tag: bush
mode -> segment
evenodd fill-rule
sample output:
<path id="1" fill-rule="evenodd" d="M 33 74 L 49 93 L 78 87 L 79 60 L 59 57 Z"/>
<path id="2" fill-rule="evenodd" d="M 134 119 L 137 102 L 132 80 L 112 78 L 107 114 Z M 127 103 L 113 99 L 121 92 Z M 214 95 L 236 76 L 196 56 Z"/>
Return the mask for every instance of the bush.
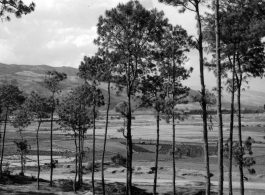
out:
<path id="1" fill-rule="evenodd" d="M 19 176 L 24 176 L 24 172 L 19 172 Z"/>
<path id="2" fill-rule="evenodd" d="M 87 170 L 92 171 L 92 166 L 93 166 L 92 162 L 91 162 L 87 164 Z M 95 170 L 100 167 L 100 163 L 99 162 L 95 162 L 95 168 L 94 166 Z"/>
<path id="3" fill-rule="evenodd" d="M 249 174 L 253 175 L 257 173 L 256 172 L 255 169 L 251 168 L 248 169 Z"/>
<path id="4" fill-rule="evenodd" d="M 10 163 L 8 162 L 7 162 L 4 169 L 3 170 L 3 175 L 6 176 L 10 176 L 11 174 L 10 168 L 9 167 Z"/>
<path id="5" fill-rule="evenodd" d="M 121 155 L 118 153 L 118 154 L 113 156 L 112 158 L 111 156 L 111 161 L 115 163 L 116 164 L 126 167 L 126 158 Z"/>

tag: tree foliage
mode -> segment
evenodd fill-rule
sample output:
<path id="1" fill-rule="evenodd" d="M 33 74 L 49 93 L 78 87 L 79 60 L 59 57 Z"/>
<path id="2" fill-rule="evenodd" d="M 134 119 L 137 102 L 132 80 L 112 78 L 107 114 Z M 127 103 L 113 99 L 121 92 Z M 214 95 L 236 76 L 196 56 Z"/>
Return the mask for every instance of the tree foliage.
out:
<path id="1" fill-rule="evenodd" d="M 61 90 L 59 83 L 66 79 L 67 79 L 67 75 L 65 73 L 61 73 L 56 71 L 48 71 L 46 74 L 44 81 L 45 87 L 53 93 L 51 94 L 59 93 Z"/>
<path id="2" fill-rule="evenodd" d="M 1 1 L 0 2 L 0 16 L 1 20 L 5 20 L 9 21 L 12 19 L 7 14 L 9 13 L 14 14 L 17 18 L 21 18 L 22 16 L 30 13 L 35 10 L 35 3 L 33 2 L 26 6 L 22 0 L 3 0 Z"/>
<path id="3" fill-rule="evenodd" d="M 78 76 L 83 79 L 87 82 L 90 81 L 94 81 L 94 82 L 98 81 L 100 77 L 104 72 L 101 68 L 100 70 L 100 66 L 102 66 L 104 62 L 98 55 L 94 55 L 96 56 L 89 57 L 85 56 L 83 60 L 79 66 L 79 69 Z"/>
<path id="4" fill-rule="evenodd" d="M 15 117 L 13 121 L 11 122 L 13 127 L 18 129 L 20 134 L 27 126 L 31 124 L 32 117 L 30 113 L 24 105 L 22 108 L 18 110 L 15 114 Z"/>
<path id="5" fill-rule="evenodd" d="M 155 66 L 146 60 L 148 55 L 148 51 L 150 51 L 150 47 L 155 37 L 162 37 L 162 25 L 167 22 L 163 17 L 163 13 L 155 10 L 149 11 L 144 9 L 138 1 L 131 1 L 126 4 L 120 4 L 114 9 L 106 11 L 105 17 L 102 16 L 99 18 L 98 29 L 99 38 L 94 41 L 100 48 L 107 48 L 110 50 L 114 50 L 117 55 L 119 55 L 119 60 L 113 69 L 113 73 L 116 78 L 116 83 L 120 86 L 126 87 L 127 91 L 129 90 L 132 94 L 136 92 L 137 80 L 140 76 L 148 71 L 150 65 Z"/>
<path id="6" fill-rule="evenodd" d="M 220 9 L 220 24 L 221 56 L 223 73 L 226 70 L 233 70 L 233 56 L 234 54 L 237 62 L 234 67 L 238 75 L 242 73 L 242 81 L 245 81 L 250 76 L 256 77 L 257 76 L 261 77 L 264 72 L 264 42 L 261 41 L 265 34 L 265 26 L 263 21 L 264 19 L 264 6 L 261 6 L 265 3 L 261 0 L 255 1 L 250 1 L 242 0 L 230 1 L 221 2 Z M 209 13 L 208 13 L 204 19 L 206 25 L 204 29 L 204 35 L 206 43 L 208 43 L 208 51 L 213 52 L 215 51 L 215 30 L 214 15 Z M 213 60 L 215 59 L 215 55 L 213 55 Z"/>
<path id="7" fill-rule="evenodd" d="M 57 107 L 57 112 L 59 116 L 60 120 L 57 122 L 64 128 L 69 129 L 69 128 L 74 131 L 79 131 L 80 130 L 86 132 L 88 128 L 90 128 L 92 124 L 92 108 L 93 101 L 91 93 L 92 91 L 91 86 L 87 85 L 89 84 L 85 84 L 83 85 L 78 87 L 73 90 L 63 98 L 62 102 L 58 108 Z"/>
<path id="8" fill-rule="evenodd" d="M 18 88 L 18 86 L 10 84 L 5 84 L 0 86 L 0 102 L 2 109 L 4 109 L 11 112 L 19 108 L 25 100 L 25 96 L 24 96 L 22 91 Z"/>
<path id="9" fill-rule="evenodd" d="M 34 91 L 32 91 L 29 97 L 26 99 L 25 106 L 29 112 L 33 115 L 33 117 L 38 119 L 39 121 L 45 119 L 49 118 L 48 112 L 49 113 L 50 113 L 51 107 L 49 98 L 45 97 L 43 97 L 39 95 Z"/>

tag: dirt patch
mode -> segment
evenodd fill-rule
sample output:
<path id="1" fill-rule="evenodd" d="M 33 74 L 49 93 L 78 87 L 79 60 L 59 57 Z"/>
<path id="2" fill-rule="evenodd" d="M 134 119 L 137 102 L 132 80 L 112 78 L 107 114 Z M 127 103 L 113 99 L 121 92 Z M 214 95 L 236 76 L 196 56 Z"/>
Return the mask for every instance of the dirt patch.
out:
<path id="1" fill-rule="evenodd" d="M 134 144 L 133 144 L 132 148 L 134 152 L 140 152 L 151 153 L 155 153 L 153 152 L 152 152 L 144 148 L 139 146 L 140 145 Z M 126 145 L 126 142 L 120 142 L 121 144 Z"/>
<path id="2" fill-rule="evenodd" d="M 202 145 L 188 144 L 176 144 L 176 153 L 180 156 L 198 157 L 200 157 L 204 155 L 204 150 Z M 161 144 L 161 148 L 159 151 L 160 154 L 169 154 L 172 149 L 172 145 L 168 144 Z M 216 155 L 217 153 L 217 147 L 215 146 L 209 146 L 209 155 Z"/>

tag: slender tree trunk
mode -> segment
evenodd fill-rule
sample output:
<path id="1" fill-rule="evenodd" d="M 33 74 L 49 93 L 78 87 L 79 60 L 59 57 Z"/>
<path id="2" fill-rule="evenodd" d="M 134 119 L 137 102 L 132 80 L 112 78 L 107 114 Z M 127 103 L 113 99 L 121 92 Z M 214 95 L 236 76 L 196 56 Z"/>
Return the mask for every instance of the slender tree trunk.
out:
<path id="1" fill-rule="evenodd" d="M 215 0 L 215 17 L 216 33 L 216 58 L 217 78 L 217 106 L 218 126 L 218 131 L 219 133 L 218 138 L 219 136 L 218 143 L 218 165 L 219 169 L 218 188 L 218 193 L 219 195 L 223 195 L 223 182 L 224 178 L 223 161 L 223 141 L 222 112 L 221 93 L 221 73 L 220 54 L 220 40 L 219 33 L 220 29 L 219 16 L 219 0 Z"/>
<path id="2" fill-rule="evenodd" d="M 6 129 L 8 114 L 8 109 L 6 110 L 5 119 L 4 132 L 3 136 L 2 145 L 1 160 L 0 164 L 1 176 L 1 180 L 3 180 L 3 175 L 2 166 L 4 154 L 5 141 Z"/>
<path id="3" fill-rule="evenodd" d="M 238 86 L 237 90 L 238 90 L 237 96 L 238 104 L 238 135 L 240 150 L 241 152 L 239 158 L 240 159 L 239 162 L 240 181 L 240 194 L 243 195 L 244 195 L 244 183 L 243 166 L 243 152 L 242 141 L 241 124 L 241 97 L 240 99 L 241 93 L 241 86 Z"/>
<path id="4" fill-rule="evenodd" d="M 176 184 L 175 182 L 176 178 L 175 161 L 175 111 L 174 109 L 175 103 L 172 109 L 171 107 L 172 111 L 173 109 L 172 114 L 172 125 L 173 135 L 172 152 L 172 158 L 173 174 L 173 195 L 177 194 L 176 193 Z M 172 91 L 172 98 L 174 102 L 176 101 L 175 98 L 176 97 L 175 93 L 175 89 L 176 73 L 176 66 L 175 57 L 176 56 L 172 55 L 173 69 L 173 74 Z M 174 46 L 173 49 L 174 51 Z"/>
<path id="5" fill-rule="evenodd" d="M 22 162 L 22 169 L 21 167 L 22 171 L 21 169 L 23 177 L 24 175 L 25 165 L 23 161 L 24 161 L 24 152 L 22 150 L 21 154 L 22 153 L 21 157 L 23 158 L 21 158 Z"/>
<path id="6" fill-rule="evenodd" d="M 1 112 L 2 114 L 2 110 L 0 107 L 0 146 L 1 146 L 2 136 L 2 127 L 1 129 L 2 125 L 2 121 L 1 118 L 2 120 Z M 2 179 L 2 164 L 0 167 L 0 179 Z M 0 148 L 1 151 L 1 147 Z"/>
<path id="7" fill-rule="evenodd" d="M 230 123 L 230 129 L 229 146 L 229 195 L 231 195 L 233 194 L 232 179 L 232 175 L 233 157 L 233 135 L 234 117 L 234 104 L 235 86 L 235 78 L 234 80 L 235 74 L 234 76 L 235 72 L 233 67 L 232 82 L 232 88 L 231 93 L 232 91 L 231 98 L 231 106 Z M 233 65 L 234 67 L 235 61 L 235 60 L 234 60 Z"/>
<path id="8" fill-rule="evenodd" d="M 132 195 L 132 162 L 132 143 L 131 126 L 131 96 L 129 92 L 128 94 L 128 105 L 127 122 L 127 195 Z"/>
<path id="9" fill-rule="evenodd" d="M 127 136 L 127 130 L 126 132 L 126 136 L 125 134 L 125 130 L 127 127 L 126 120 L 128 119 L 124 117 L 124 128 L 123 135 L 126 140 L 126 153 L 127 151 L 126 156 L 127 154 L 126 161 L 126 168 L 127 172 L 126 179 L 126 195 L 130 194 L 129 193 L 129 189 L 128 184 L 129 186 L 128 174 L 128 170 L 129 168 L 128 169 L 129 164 L 128 166 L 128 162 L 127 158 L 128 160 L 128 156 L 129 146 Z"/>
<path id="10" fill-rule="evenodd" d="M 24 175 L 23 170 L 23 152 L 21 150 L 20 156 L 21 166 L 21 170 L 20 175 L 23 176 Z"/>
<path id="11" fill-rule="evenodd" d="M 78 162 L 77 164 L 78 160 L 78 150 L 76 137 L 77 137 L 76 133 L 74 130 L 74 135 L 75 147 L 76 151 L 75 158 L 75 177 L 73 186 L 74 188 L 74 192 L 76 192 L 77 186 L 77 182 L 78 168 Z"/>
<path id="12" fill-rule="evenodd" d="M 95 106 L 95 98 L 94 96 L 93 109 L 93 152 L 92 167 L 92 187 L 93 195 L 95 195 L 95 187 L 94 180 L 95 164 L 95 127 L 96 129 L 95 124 L 96 113 Z"/>
<path id="13" fill-rule="evenodd" d="M 205 87 L 204 78 L 204 71 L 203 52 L 203 47 L 202 43 L 203 39 L 201 21 L 199 9 L 199 5 L 200 4 L 196 3 L 196 8 L 198 27 L 198 42 L 200 67 L 200 71 L 201 91 L 201 100 L 203 115 L 203 131 L 204 151 L 205 158 L 206 178 L 206 195 L 210 195 L 210 189 L 211 185 L 210 180 L 210 176 L 209 157 L 209 152 L 208 139 L 207 120 L 207 116 L 206 97 Z"/>
<path id="14" fill-rule="evenodd" d="M 21 171 L 20 173 L 23 177 L 24 173 L 24 162 L 23 164 L 24 154 L 22 150 L 21 150 L 20 154 L 21 166 Z M 23 130 L 19 129 L 20 136 L 21 138 L 22 143 L 24 139 L 23 140 L 22 131 Z"/>
<path id="15" fill-rule="evenodd" d="M 160 137 L 159 133 L 160 119 L 160 114 L 161 113 L 157 112 L 156 123 L 157 121 L 157 136 L 156 151 L 155 167 L 154 179 L 153 194 L 154 195 L 156 195 L 157 180 L 158 170 L 157 172 L 158 168 L 158 164 L 159 148 L 159 135 Z"/>
<path id="16" fill-rule="evenodd" d="M 81 132 L 80 139 L 80 157 L 79 162 L 80 166 L 79 164 L 80 170 L 79 175 L 80 173 L 79 180 L 80 180 L 79 183 L 80 187 L 84 186 L 83 185 L 83 163 L 82 165 L 83 159 L 83 149 L 82 142 L 83 144 L 82 138 L 83 136 Z"/>
<path id="17" fill-rule="evenodd" d="M 176 176 L 175 161 L 175 118 L 173 113 L 172 122 L 173 132 L 173 136 L 172 140 L 173 138 L 172 149 L 172 158 L 173 174 L 173 195 L 177 194 L 176 193 L 176 182 L 175 184 Z"/>
<path id="18" fill-rule="evenodd" d="M 83 163 L 84 147 L 84 134 L 83 127 L 82 129 L 80 125 L 79 130 L 79 131 L 81 135 L 80 134 L 81 138 L 80 136 L 81 143 L 79 144 L 81 144 L 80 148 L 81 146 L 80 155 L 80 160 L 79 164 L 80 162 L 81 172 L 79 173 L 80 175 L 80 183 L 82 187 L 83 183 Z"/>
<path id="19" fill-rule="evenodd" d="M 81 187 L 82 183 L 81 178 L 82 171 L 81 160 L 81 132 L 79 127 L 78 142 L 78 153 L 79 151 L 78 155 L 79 153 L 78 158 L 78 163 L 79 161 L 78 166 L 79 167 L 78 170 L 79 174 L 78 175 L 78 188 Z"/>
<path id="20" fill-rule="evenodd" d="M 83 164 L 84 150 L 84 143 L 85 135 L 83 129 L 82 131 L 82 135 L 81 150 L 81 164 L 82 170 L 83 172 Z M 81 181 L 83 185 L 83 173 L 82 171 L 81 173 Z"/>
<path id="21" fill-rule="evenodd" d="M 232 169 L 233 163 L 232 165 L 233 157 L 232 159 L 233 155 L 233 133 L 234 117 L 234 91 L 232 92 L 231 101 L 231 108 L 230 125 L 230 131 L 229 148 L 229 195 L 232 195 L 233 194 L 232 181 Z"/>
<path id="22" fill-rule="evenodd" d="M 38 124 L 38 125 L 36 137 L 37 145 L 37 165 L 38 163 L 37 168 L 38 171 L 37 176 L 37 181 L 38 191 L 40 187 L 39 182 L 40 172 L 40 168 L 39 153 L 39 130 L 41 123 L 40 121 Z"/>
<path id="23" fill-rule="evenodd" d="M 54 112 L 52 110 L 51 117 L 51 123 L 50 138 L 50 169 L 51 167 L 50 172 L 50 186 L 54 185 L 52 184 L 53 180 L 52 182 L 53 172 L 53 168 L 54 164 L 53 159 L 53 116 Z"/>
<path id="24" fill-rule="evenodd" d="M 110 82 L 108 82 L 108 102 L 106 116 L 106 124 L 105 129 L 104 142 L 102 156 L 102 162 L 101 164 L 102 168 L 101 166 L 102 172 L 101 171 L 102 176 L 102 194 L 105 195 L 105 188 L 104 173 L 104 160 L 105 156 L 106 142 L 107 138 L 108 122 L 109 113 L 110 103 Z"/>

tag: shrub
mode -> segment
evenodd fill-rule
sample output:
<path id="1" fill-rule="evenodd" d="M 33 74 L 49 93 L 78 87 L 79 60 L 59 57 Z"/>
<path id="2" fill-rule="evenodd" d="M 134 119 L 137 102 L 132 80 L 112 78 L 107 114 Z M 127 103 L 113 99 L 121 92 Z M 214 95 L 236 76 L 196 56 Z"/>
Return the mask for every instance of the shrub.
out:
<path id="1" fill-rule="evenodd" d="M 92 162 L 91 162 L 87 164 L 87 170 L 92 171 L 92 166 L 93 166 Z M 95 167 L 94 168 L 96 169 L 100 167 L 100 163 L 99 162 L 95 162 Z"/>
<path id="2" fill-rule="evenodd" d="M 244 144 L 241 151 L 241 149 L 239 143 L 240 142 L 234 142 L 232 148 L 233 146 L 233 156 L 235 164 L 235 165 L 239 165 L 240 161 L 243 163 L 243 167 L 249 168 L 248 169 L 248 170 L 250 174 L 254 174 L 256 173 L 254 169 L 252 168 L 251 167 L 256 164 L 256 162 L 253 157 L 251 157 L 252 154 L 253 156 L 252 147 L 252 143 L 255 143 L 254 139 L 250 137 L 248 137 L 244 142 Z M 224 146 L 224 154 L 226 158 L 228 158 L 229 152 L 229 141 L 228 139 Z M 247 154 L 250 155 L 246 157 L 243 156 Z"/>
<path id="3" fill-rule="evenodd" d="M 12 175 L 11 174 L 10 168 L 9 167 L 10 163 L 8 162 L 7 162 L 4 169 L 3 170 L 3 175 L 8 176 Z"/>
<path id="4" fill-rule="evenodd" d="M 257 173 L 256 172 L 255 169 L 251 168 L 248 169 L 249 174 L 253 175 Z"/>
<path id="5" fill-rule="evenodd" d="M 112 158 L 111 156 L 111 161 L 115 163 L 116 164 L 126 167 L 126 158 L 121 155 L 118 153 L 118 154 L 113 156 Z"/>

